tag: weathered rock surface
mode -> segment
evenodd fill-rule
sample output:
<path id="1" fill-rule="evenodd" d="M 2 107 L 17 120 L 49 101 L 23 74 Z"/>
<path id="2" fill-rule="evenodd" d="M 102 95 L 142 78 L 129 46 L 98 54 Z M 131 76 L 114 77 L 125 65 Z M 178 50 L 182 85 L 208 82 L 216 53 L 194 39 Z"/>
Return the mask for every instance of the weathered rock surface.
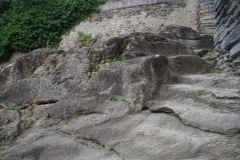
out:
<path id="1" fill-rule="evenodd" d="M 192 49 L 174 38 L 172 39 L 166 36 L 147 33 L 135 33 L 110 39 L 102 44 L 94 43 L 94 54 L 87 54 L 84 47 L 76 46 L 68 51 L 39 49 L 34 52 L 0 66 L 0 103 L 0 139 L 2 151 L 2 159 L 7 160 L 25 159 L 30 160 L 40 159 L 105 160 L 117 160 L 124 159 L 128 160 L 185 159 L 227 159 L 236 160 L 240 159 L 240 102 L 238 77 L 230 77 L 225 74 L 203 75 L 198 74 L 209 73 L 210 68 L 208 64 L 198 56 L 194 55 Z M 108 61 L 117 56 L 123 57 L 125 61 L 112 62 Z M 96 72 L 96 63 L 101 68 Z M 14 107 L 9 111 L 9 106 Z"/>
<path id="2" fill-rule="evenodd" d="M 146 32 L 157 33 L 164 30 L 165 26 L 172 24 L 188 26 L 196 30 L 198 22 L 198 12 L 199 2 L 191 0 L 139 0 L 108 0 L 105 5 L 102 6 L 102 11 L 93 14 L 87 19 L 74 27 L 68 35 L 64 35 L 59 47 L 60 49 L 67 50 L 75 45 L 75 41 L 77 37 L 77 32 L 81 31 L 85 33 L 93 33 L 91 34 L 105 40 L 115 36 L 119 36 L 123 34 L 127 34 L 135 32 Z"/>

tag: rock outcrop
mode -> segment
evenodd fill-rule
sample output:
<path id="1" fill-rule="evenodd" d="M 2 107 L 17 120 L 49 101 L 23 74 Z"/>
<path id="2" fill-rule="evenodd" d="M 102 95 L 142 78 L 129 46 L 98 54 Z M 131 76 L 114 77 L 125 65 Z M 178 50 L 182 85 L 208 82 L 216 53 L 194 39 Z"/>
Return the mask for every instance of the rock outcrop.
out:
<path id="1" fill-rule="evenodd" d="M 167 28 L 180 28 L 169 32 L 162 32 L 158 34 L 144 33 L 134 33 L 112 38 L 102 44 L 98 42 L 93 43 L 94 53 L 88 54 L 83 46 L 79 45 L 67 51 L 40 49 L 0 66 L 0 103 L 0 136 L 3 160 L 31 159 L 69 159 L 73 160 L 110 159 L 144 160 L 169 159 L 227 159 L 236 160 L 240 159 L 240 97 L 239 92 L 240 88 L 238 77 L 230 76 L 225 73 L 219 74 L 208 74 L 212 66 L 194 53 L 193 49 L 202 49 L 199 44 L 204 37 L 193 30 L 191 36 L 180 33 L 191 28 L 179 26 L 171 26 Z M 113 61 L 114 57 L 120 61 Z"/>

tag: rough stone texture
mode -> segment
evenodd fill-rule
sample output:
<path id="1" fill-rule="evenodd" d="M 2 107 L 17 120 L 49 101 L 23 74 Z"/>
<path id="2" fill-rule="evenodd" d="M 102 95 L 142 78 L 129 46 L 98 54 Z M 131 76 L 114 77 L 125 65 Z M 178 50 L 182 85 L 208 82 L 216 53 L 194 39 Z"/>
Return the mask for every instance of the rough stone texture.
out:
<path id="1" fill-rule="evenodd" d="M 240 99 L 239 93 L 240 87 L 238 77 L 234 77 L 224 74 L 198 75 L 202 73 L 208 73 L 210 69 L 209 65 L 199 57 L 194 55 L 190 47 L 181 43 L 170 33 L 155 34 L 145 33 L 132 33 L 107 40 L 102 44 L 98 42 L 91 42 L 95 53 L 87 54 L 83 46 L 79 45 L 66 51 L 40 49 L 0 66 L 1 87 L 0 94 L 0 143 L 2 151 L 2 160 L 15 160 L 19 159 L 34 160 L 39 159 L 104 160 L 108 159 L 121 160 L 125 159 L 129 160 L 184 159 L 225 159 L 238 160 L 240 153 L 239 149 L 240 145 Z M 126 60 L 110 63 L 109 60 L 119 55 Z M 8 106 L 19 107 L 19 111 L 9 110 Z M 96 72 L 92 72 L 96 63 L 101 68 Z"/>
<path id="2" fill-rule="evenodd" d="M 204 35 L 204 37 L 203 35 L 199 41 L 197 41 L 197 47 L 200 48 L 212 49 L 214 45 L 214 41 L 212 36 L 208 35 Z"/>
<path id="3" fill-rule="evenodd" d="M 194 53 L 199 56 L 202 57 L 209 51 L 206 49 L 196 49 L 198 50 L 194 50 Z"/>
<path id="4" fill-rule="evenodd" d="M 191 28 L 189 27 L 185 27 L 181 26 L 177 28 L 176 31 L 176 37 L 178 38 L 185 39 L 196 40 L 200 39 L 200 35 L 195 31 Z"/>
<path id="5" fill-rule="evenodd" d="M 126 0 L 112 0 L 103 6 L 103 10 L 90 16 L 87 20 L 75 27 L 68 36 L 64 36 L 60 48 L 68 51 L 39 49 L 0 66 L 0 147 L 2 151 L 2 159 L 7 160 L 24 159 L 28 160 L 43 159 L 101 160 L 110 159 L 118 160 L 122 159 L 131 160 L 181 159 L 206 160 L 222 159 L 240 160 L 240 79 L 230 73 L 214 74 L 206 74 L 211 70 L 209 63 L 213 66 L 218 62 L 222 70 L 227 72 L 234 70 L 240 76 L 238 45 L 239 34 L 235 31 L 239 25 L 239 1 L 215 0 L 215 4 L 217 31 L 215 35 L 215 46 L 221 47 L 222 42 L 227 43 L 225 50 L 220 50 L 216 53 L 208 51 L 214 47 L 213 37 L 209 35 L 200 35 L 191 29 L 198 30 L 200 34 L 213 34 L 214 29 L 213 0 L 183 0 L 179 1 L 167 0 L 152 0 L 146 1 Z M 85 48 L 81 45 L 74 46 L 74 40 L 79 30 L 101 36 L 99 40 L 90 42 L 94 49 L 94 54 L 87 54 Z M 120 56 L 124 61 L 109 63 L 115 56 Z M 92 72 L 97 63 L 101 68 L 96 72 Z M 180 29 L 188 29 L 188 33 L 183 35 Z M 142 33 L 144 30 L 152 33 Z M 15 107 L 11 111 L 9 107 Z M 194 53 L 199 53 L 197 57 Z M 121 34 L 125 35 L 114 37 Z M 164 31 L 165 27 L 168 32 Z"/>
<path id="6" fill-rule="evenodd" d="M 240 43 L 236 44 L 230 51 L 230 53 L 231 57 L 235 58 L 240 56 Z"/>
<path id="7" fill-rule="evenodd" d="M 240 35 L 239 37 L 240 30 L 240 26 L 236 27 L 223 41 L 222 44 L 222 48 L 225 49 L 229 50 L 236 44 L 240 41 Z"/>
<path id="8" fill-rule="evenodd" d="M 175 73 L 182 74 L 200 74 L 209 73 L 210 69 L 210 67 L 208 63 L 207 63 L 203 60 L 197 56 L 188 56 L 184 55 L 186 56 L 178 56 L 170 57 L 169 59 L 169 63 L 171 67 L 171 68 Z"/>

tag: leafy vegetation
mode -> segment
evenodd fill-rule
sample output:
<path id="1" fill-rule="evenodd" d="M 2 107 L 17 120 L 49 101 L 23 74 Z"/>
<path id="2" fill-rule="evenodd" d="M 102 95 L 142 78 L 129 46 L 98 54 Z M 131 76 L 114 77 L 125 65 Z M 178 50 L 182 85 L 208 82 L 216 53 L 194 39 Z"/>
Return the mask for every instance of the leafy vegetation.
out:
<path id="1" fill-rule="evenodd" d="M 110 63 L 120 61 L 124 61 L 124 59 L 118 55 L 116 56 L 115 57 L 111 59 L 107 59 L 107 63 Z"/>
<path id="2" fill-rule="evenodd" d="M 220 66 L 215 66 L 214 68 L 210 70 L 210 73 L 213 73 L 211 74 L 216 73 L 221 73 L 221 71 L 219 67 Z"/>
<path id="3" fill-rule="evenodd" d="M 98 71 L 100 68 L 98 64 L 95 64 L 93 67 L 92 72 L 98 72 Z"/>
<path id="4" fill-rule="evenodd" d="M 113 95 L 110 97 L 110 101 L 116 102 L 117 101 L 118 101 L 117 97 Z"/>
<path id="5" fill-rule="evenodd" d="M 91 77 L 92 72 L 88 72 L 87 75 L 88 79 L 92 78 Z"/>
<path id="6" fill-rule="evenodd" d="M 99 5 L 105 2 L 107 0 L 39 0 L 1 0 L 0 3 L 0 59 L 8 58 L 13 51 L 17 51 L 28 52 L 37 48 L 45 47 L 52 48 L 56 48 L 61 40 L 61 36 L 69 31 L 73 27 L 87 17 L 93 12 L 99 11 Z M 87 49 L 89 53 L 93 52 L 92 48 L 87 44 Z"/>
<path id="7" fill-rule="evenodd" d="M 190 51 L 186 51 L 186 55 L 190 55 L 191 54 Z"/>
<path id="8" fill-rule="evenodd" d="M 11 106 L 6 108 L 9 110 L 15 111 L 19 112 L 20 110 L 20 108 Z"/>
<path id="9" fill-rule="evenodd" d="M 98 97 L 94 97 L 93 99 L 96 103 L 99 99 Z"/>
<path id="10" fill-rule="evenodd" d="M 66 124 L 68 124 L 68 120 L 65 118 L 63 123 Z"/>
<path id="11" fill-rule="evenodd" d="M 30 124 L 27 122 L 26 121 L 24 128 L 27 129 L 31 128 Z"/>
<path id="12" fill-rule="evenodd" d="M 95 64 L 92 69 L 92 71 L 87 73 L 88 80 L 89 79 L 90 79 L 92 75 L 92 72 L 98 72 L 98 71 L 100 68 L 98 64 Z"/>
<path id="13" fill-rule="evenodd" d="M 128 105 L 132 104 L 124 98 L 121 98 L 121 101 L 127 103 Z"/>
<path id="14" fill-rule="evenodd" d="M 212 49 L 208 49 L 208 52 L 212 52 Z"/>
<path id="15" fill-rule="evenodd" d="M 89 43 L 92 37 L 91 34 L 85 34 L 85 33 L 80 31 L 79 33 L 78 31 L 78 37 L 76 41 L 78 43 L 83 43 L 84 44 Z"/>

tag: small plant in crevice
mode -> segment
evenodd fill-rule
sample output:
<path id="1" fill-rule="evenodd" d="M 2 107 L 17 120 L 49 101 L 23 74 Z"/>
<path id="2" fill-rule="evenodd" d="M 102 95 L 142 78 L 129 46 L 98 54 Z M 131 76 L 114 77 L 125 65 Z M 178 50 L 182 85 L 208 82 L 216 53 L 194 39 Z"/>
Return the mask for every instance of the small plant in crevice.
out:
<path id="1" fill-rule="evenodd" d="M 88 53 L 92 54 L 94 51 L 91 45 L 91 43 L 90 45 L 89 43 L 85 45 L 87 52 Z"/>
<path id="2" fill-rule="evenodd" d="M 98 97 L 93 97 L 93 101 L 97 102 L 99 99 Z"/>
<path id="3" fill-rule="evenodd" d="M 81 31 L 79 32 L 78 33 L 78 37 L 76 41 L 76 43 L 81 43 L 86 47 L 87 53 L 93 53 L 94 51 L 91 45 L 90 39 L 91 41 L 92 37 L 92 34 L 87 34 Z"/>
<path id="4" fill-rule="evenodd" d="M 110 101 L 114 102 L 118 101 L 117 97 L 113 95 L 110 97 Z"/>
<path id="5" fill-rule="evenodd" d="M 128 105 L 132 104 L 124 98 L 121 98 L 121 101 L 127 103 Z"/>
<path id="6" fill-rule="evenodd" d="M 28 79 L 32 76 L 30 75 L 28 75 L 24 78 L 27 79 Z"/>
<path id="7" fill-rule="evenodd" d="M 27 122 L 25 122 L 25 124 L 24 128 L 26 129 L 30 129 L 31 127 L 29 123 Z"/>
<path id="8" fill-rule="evenodd" d="M 190 51 L 186 51 L 186 55 L 190 55 Z"/>
<path id="9" fill-rule="evenodd" d="M 212 49 L 208 49 L 208 52 L 212 52 Z"/>
<path id="10" fill-rule="evenodd" d="M 95 64 L 92 69 L 92 71 L 87 73 L 88 80 L 89 79 L 90 79 L 92 75 L 93 72 L 98 72 L 98 71 L 100 68 L 98 64 Z"/>
<path id="11" fill-rule="evenodd" d="M 87 76 L 89 80 L 91 78 L 92 72 L 88 72 Z"/>
<path id="12" fill-rule="evenodd" d="M 98 72 L 98 71 L 100 68 L 98 64 L 95 64 L 93 67 L 92 72 Z"/>
<path id="13" fill-rule="evenodd" d="M 63 122 L 64 124 L 68 124 L 68 120 L 65 118 Z"/>
<path id="14" fill-rule="evenodd" d="M 49 71 L 49 67 L 47 67 L 46 66 L 45 71 Z"/>
<path id="15" fill-rule="evenodd" d="M 83 43 L 84 44 L 89 43 L 92 37 L 92 34 L 88 34 L 81 31 L 78 32 L 78 37 L 76 41 L 78 43 Z"/>
<path id="16" fill-rule="evenodd" d="M 127 38 L 129 39 L 126 39 L 127 43 L 129 43 L 133 40 L 131 38 Z"/>
<path id="17" fill-rule="evenodd" d="M 7 107 L 8 110 L 16 111 L 19 112 L 20 110 L 20 108 L 12 106 Z"/>
<path id="18" fill-rule="evenodd" d="M 110 63 L 120 61 L 124 61 L 124 58 L 123 58 L 118 55 L 115 56 L 115 57 L 111 59 L 107 59 L 107 63 Z"/>
<path id="19" fill-rule="evenodd" d="M 221 68 L 220 70 L 219 66 L 215 66 L 214 68 L 210 70 L 210 73 L 213 73 L 211 74 L 216 73 L 221 73 Z"/>

